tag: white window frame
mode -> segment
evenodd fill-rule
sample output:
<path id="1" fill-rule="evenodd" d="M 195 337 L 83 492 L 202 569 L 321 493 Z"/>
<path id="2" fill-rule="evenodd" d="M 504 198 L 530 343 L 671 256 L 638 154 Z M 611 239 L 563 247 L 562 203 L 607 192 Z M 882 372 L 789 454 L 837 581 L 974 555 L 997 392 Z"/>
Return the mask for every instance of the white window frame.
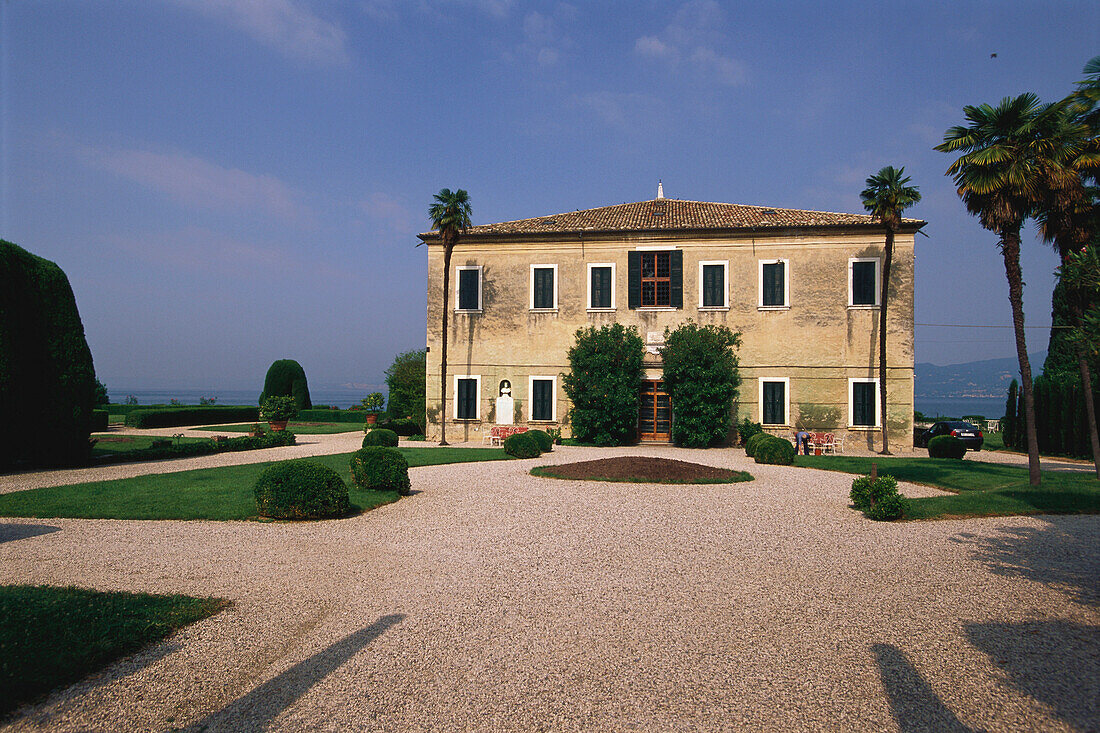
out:
<path id="1" fill-rule="evenodd" d="M 849 258 L 848 263 L 848 298 L 847 303 L 849 309 L 872 309 L 879 308 L 881 299 L 882 267 L 881 258 L 875 257 L 867 257 L 863 258 Z M 853 265 L 858 262 L 875 262 L 874 279 L 874 304 L 854 304 L 853 284 L 854 276 L 854 269 Z"/>
<path id="2" fill-rule="evenodd" d="M 452 400 L 453 404 L 452 415 L 453 419 L 466 421 L 473 420 L 477 421 L 481 420 L 481 375 L 459 375 L 457 374 L 453 376 L 453 396 Z M 459 418 L 457 414 L 458 410 L 458 382 L 461 378 L 462 380 L 471 379 L 475 380 L 477 385 L 477 396 L 475 402 L 475 418 Z"/>
<path id="3" fill-rule="evenodd" d="M 454 313 L 481 313 L 483 309 L 483 266 L 479 265 L 460 265 L 455 267 L 454 302 L 455 306 Z M 478 273 L 478 305 L 476 309 L 462 309 L 458 308 L 459 300 L 460 277 L 458 273 L 464 270 L 476 270 Z"/>
<path id="4" fill-rule="evenodd" d="M 587 267 L 586 288 L 586 304 L 588 312 L 612 312 L 616 310 L 616 270 L 615 263 L 588 263 Z M 598 307 L 592 307 L 592 270 L 595 268 L 610 268 L 611 272 L 611 288 L 610 307 L 606 308 Z"/>
<path id="5" fill-rule="evenodd" d="M 558 274 L 558 264 L 530 264 L 529 289 L 529 310 L 537 312 L 553 312 L 558 310 L 558 287 L 559 283 Z M 536 308 L 534 304 L 535 278 L 535 269 L 551 269 L 553 272 L 553 304 L 551 308 Z"/>
<path id="6" fill-rule="evenodd" d="M 706 311 L 724 311 L 729 310 L 729 260 L 713 260 L 711 261 L 700 261 L 698 267 L 698 296 L 699 310 Z M 722 266 L 723 270 L 723 303 L 718 306 L 708 306 L 704 305 L 704 266 Z"/>
<path id="7" fill-rule="evenodd" d="M 848 428 L 852 430 L 872 430 L 881 429 L 882 412 L 881 397 L 878 377 L 848 378 Z M 874 393 L 875 395 L 875 424 L 872 426 L 854 424 L 854 383 L 871 383 L 875 385 Z"/>
<path id="8" fill-rule="evenodd" d="M 790 402 L 791 398 L 789 377 L 760 377 L 758 380 L 758 412 L 760 423 L 773 428 L 778 425 L 764 423 L 764 384 L 767 382 L 779 382 L 784 384 L 784 397 L 785 401 L 784 410 L 784 423 L 779 427 L 790 426 Z"/>
<path id="9" fill-rule="evenodd" d="M 790 260 L 787 258 L 774 258 L 772 259 L 762 259 L 758 260 L 758 310 L 786 310 L 790 308 L 790 301 L 791 297 L 790 288 Z M 767 264 L 778 264 L 783 263 L 784 279 L 784 303 L 781 305 L 771 305 L 765 306 L 763 303 L 763 267 Z"/>
<path id="10" fill-rule="evenodd" d="M 549 375 L 530 375 L 528 381 L 528 422 L 557 422 L 557 377 Z M 535 420 L 533 413 L 533 382 L 537 380 L 551 381 L 551 392 L 552 396 L 551 405 L 551 416 L 550 420 Z"/>

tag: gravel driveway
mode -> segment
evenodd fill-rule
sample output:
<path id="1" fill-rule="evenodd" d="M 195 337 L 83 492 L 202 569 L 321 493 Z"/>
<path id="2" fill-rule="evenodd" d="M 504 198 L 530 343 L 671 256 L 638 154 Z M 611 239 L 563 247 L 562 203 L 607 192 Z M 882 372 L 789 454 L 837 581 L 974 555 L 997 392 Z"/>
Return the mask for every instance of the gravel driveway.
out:
<path id="1" fill-rule="evenodd" d="M 670 448 L 594 449 L 565 447 L 541 459 L 417 468 L 411 472 L 415 495 L 353 519 L 303 524 L 88 520 L 0 520 L 0 583 L 76 584 L 101 589 L 214 595 L 234 600 L 232 607 L 25 710 L 8 725 L 11 730 L 711 730 L 736 728 L 818 730 L 1098 730 L 1100 720 L 1100 517 L 1036 517 L 888 524 L 870 522 L 846 507 L 850 475 L 753 464 L 738 450 L 695 452 Z M 525 474 L 532 465 L 627 454 L 666 456 L 751 471 L 758 479 L 733 485 L 661 486 L 536 479 Z"/>

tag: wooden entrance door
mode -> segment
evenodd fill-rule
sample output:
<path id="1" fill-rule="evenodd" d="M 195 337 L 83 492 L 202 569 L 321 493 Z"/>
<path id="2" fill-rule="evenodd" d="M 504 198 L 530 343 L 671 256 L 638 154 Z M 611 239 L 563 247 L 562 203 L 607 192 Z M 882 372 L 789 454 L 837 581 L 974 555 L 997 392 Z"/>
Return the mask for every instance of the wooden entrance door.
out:
<path id="1" fill-rule="evenodd" d="M 643 382 L 640 395 L 639 432 L 639 438 L 644 441 L 671 442 L 671 396 L 666 392 L 663 380 L 648 380 Z"/>

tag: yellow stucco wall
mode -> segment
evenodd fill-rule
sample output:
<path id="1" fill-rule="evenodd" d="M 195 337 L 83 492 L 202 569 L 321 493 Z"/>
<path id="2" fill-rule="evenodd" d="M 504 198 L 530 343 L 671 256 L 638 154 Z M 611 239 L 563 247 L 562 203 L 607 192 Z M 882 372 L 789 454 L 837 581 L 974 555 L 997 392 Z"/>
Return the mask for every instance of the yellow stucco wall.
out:
<path id="1" fill-rule="evenodd" d="M 885 235 L 861 230 L 811 232 L 734 236 L 622 235 L 612 238 L 570 235 L 538 240 L 469 237 L 458 242 L 452 256 L 448 361 L 448 440 L 478 440 L 495 418 L 493 407 L 501 379 L 510 380 L 520 425 L 529 419 L 528 376 L 556 376 L 568 370 L 567 352 L 579 327 L 617 322 L 636 327 L 644 340 L 690 319 L 702 324 L 722 324 L 742 333 L 743 343 L 738 353 L 743 381 L 736 409 L 738 417 L 760 421 L 759 379 L 789 378 L 790 428 L 802 417 L 835 418 L 841 432 L 849 426 L 849 379 L 878 377 L 878 309 L 849 307 L 849 259 L 883 257 Z M 893 447 L 904 449 L 911 444 L 913 409 L 913 234 L 896 236 L 888 314 L 888 423 Z M 627 308 L 627 252 L 640 248 L 677 248 L 683 251 L 683 308 L 651 310 Z M 440 367 L 443 247 L 438 243 L 428 243 L 427 396 L 430 437 L 438 437 L 440 413 Z M 787 258 L 790 308 L 782 310 L 759 309 L 759 262 Z M 729 309 L 702 311 L 699 281 L 701 261 L 728 261 Z M 614 263 L 614 311 L 590 312 L 587 308 L 588 264 Z M 530 309 L 532 265 L 557 265 L 558 305 L 555 312 L 535 312 Z M 455 268 L 468 265 L 482 267 L 482 313 L 455 313 L 457 280 Z M 454 376 L 480 376 L 480 421 L 454 421 Z M 565 427 L 569 405 L 558 378 L 555 426 Z M 872 448 L 879 440 L 876 432 L 857 428 L 848 437 Z M 659 376 L 659 365 L 648 376 Z"/>

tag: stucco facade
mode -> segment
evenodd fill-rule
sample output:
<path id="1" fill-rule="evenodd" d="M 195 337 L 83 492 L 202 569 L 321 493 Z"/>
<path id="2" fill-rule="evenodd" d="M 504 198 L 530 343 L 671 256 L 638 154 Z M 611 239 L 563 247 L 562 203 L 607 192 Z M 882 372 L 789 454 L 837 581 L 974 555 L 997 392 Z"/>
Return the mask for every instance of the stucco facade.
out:
<path id="1" fill-rule="evenodd" d="M 884 414 L 877 403 L 852 405 L 865 397 L 878 377 L 878 290 L 885 239 L 884 229 L 865 216 L 657 199 L 650 201 L 472 228 L 457 242 L 452 255 L 448 360 L 448 405 L 439 404 L 443 247 L 436 233 L 420 235 L 427 245 L 427 372 L 428 436 L 438 438 L 440 419 L 448 420 L 448 440 L 476 440 L 502 417 L 495 413 L 501 382 L 507 379 L 514 401 L 515 424 L 560 428 L 567 436 L 569 403 L 559 377 L 569 369 L 567 354 L 578 328 L 618 322 L 635 328 L 655 353 L 665 330 L 690 319 L 702 324 L 722 324 L 743 334 L 739 355 L 743 380 L 736 406 L 736 419 L 769 420 L 780 434 L 800 426 L 846 432 L 851 440 L 872 447 L 878 445 L 880 420 L 886 418 L 895 448 L 909 445 L 913 422 L 914 310 L 914 233 L 924 223 L 907 220 L 895 239 L 888 307 L 888 403 Z M 638 301 L 638 258 L 670 251 L 682 293 L 678 305 Z M 459 309 L 460 279 L 468 289 L 477 279 L 477 308 Z M 550 379 L 553 398 L 549 415 L 544 401 L 532 415 L 534 379 L 543 399 Z M 647 379 L 661 378 L 660 356 L 646 354 Z M 866 303 L 866 277 L 874 271 L 875 303 Z M 853 302 L 853 265 L 865 287 Z M 611 297 L 592 294 L 610 279 Z M 764 295 L 765 281 L 783 292 Z M 765 382 L 771 402 L 765 411 Z M 474 305 L 467 289 L 464 306 Z M 459 385 L 466 403 L 458 404 Z"/>

